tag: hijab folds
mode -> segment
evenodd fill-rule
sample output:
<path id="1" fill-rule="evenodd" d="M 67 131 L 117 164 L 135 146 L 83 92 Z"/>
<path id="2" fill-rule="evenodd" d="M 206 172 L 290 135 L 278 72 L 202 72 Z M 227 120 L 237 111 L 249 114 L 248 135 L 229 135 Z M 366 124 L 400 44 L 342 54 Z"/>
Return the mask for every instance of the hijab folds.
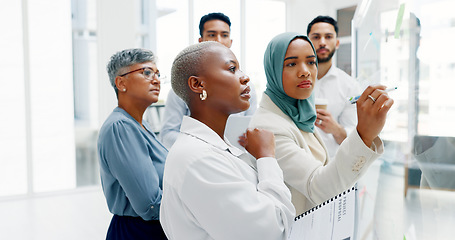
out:
<path id="1" fill-rule="evenodd" d="M 306 99 L 295 99 L 288 96 L 285 92 L 283 86 L 282 74 L 283 72 L 284 60 L 287 49 L 292 40 L 297 38 L 301 38 L 309 42 L 314 52 L 315 56 L 317 55 L 314 47 L 308 37 L 297 33 L 287 32 L 278 35 L 270 41 L 266 49 L 264 57 L 264 67 L 267 79 L 267 83 L 265 92 L 278 107 L 287 115 L 291 118 L 298 128 L 306 132 L 314 132 L 314 123 L 316 119 L 316 113 L 314 101 L 314 94 L 312 93 L 310 97 Z"/>

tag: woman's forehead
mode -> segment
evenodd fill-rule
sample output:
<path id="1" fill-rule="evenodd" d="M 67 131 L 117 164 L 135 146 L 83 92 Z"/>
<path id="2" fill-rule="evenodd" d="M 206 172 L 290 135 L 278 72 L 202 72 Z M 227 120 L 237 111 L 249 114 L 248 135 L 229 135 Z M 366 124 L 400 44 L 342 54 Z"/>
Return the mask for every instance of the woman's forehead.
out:
<path id="1" fill-rule="evenodd" d="M 156 64 L 154 62 L 150 61 L 146 62 L 138 63 L 131 65 L 133 66 L 129 66 L 134 68 L 137 67 L 150 67 L 154 69 L 156 68 Z"/>
<path id="2" fill-rule="evenodd" d="M 214 45 L 209 48 L 203 56 L 203 59 L 210 63 L 218 63 L 222 62 L 226 63 L 230 62 L 234 62 L 238 63 L 236 57 L 230 49 L 224 46 Z"/>
<path id="3" fill-rule="evenodd" d="M 297 39 L 292 40 L 288 46 L 287 52 L 292 51 L 303 50 L 307 50 L 312 52 L 310 53 L 314 53 L 314 52 L 313 48 L 312 48 L 310 43 L 304 39 L 300 38 L 295 38 Z"/>

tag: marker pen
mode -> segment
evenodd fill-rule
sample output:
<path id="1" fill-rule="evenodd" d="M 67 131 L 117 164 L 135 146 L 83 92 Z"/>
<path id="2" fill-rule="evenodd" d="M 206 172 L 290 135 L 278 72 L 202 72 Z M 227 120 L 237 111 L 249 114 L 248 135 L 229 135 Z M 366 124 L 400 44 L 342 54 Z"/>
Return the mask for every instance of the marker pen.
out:
<path id="1" fill-rule="evenodd" d="M 360 97 L 360 95 L 355 97 L 351 97 L 347 100 L 350 101 L 351 104 L 355 104 Z M 397 87 L 392 87 L 394 88 L 389 88 L 385 90 L 385 92 L 389 92 L 397 89 Z"/>

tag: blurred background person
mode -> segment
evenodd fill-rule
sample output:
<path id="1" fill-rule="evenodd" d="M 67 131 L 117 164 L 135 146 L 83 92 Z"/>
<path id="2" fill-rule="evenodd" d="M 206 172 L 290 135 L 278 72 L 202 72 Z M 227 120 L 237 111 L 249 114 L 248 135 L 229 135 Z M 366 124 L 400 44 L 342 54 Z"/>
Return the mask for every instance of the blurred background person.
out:
<path id="1" fill-rule="evenodd" d="M 329 16 L 318 16 L 309 23 L 307 30 L 307 34 L 316 49 L 318 65 L 317 83 L 314 88 L 314 95 L 316 99 L 325 99 L 327 102 L 327 109 L 316 109 L 317 117 L 315 124 L 320 130 L 320 135 L 327 147 L 330 157 L 333 158 L 340 144 L 355 127 L 357 123 L 356 105 L 346 100 L 350 97 L 359 95 L 361 91 L 360 87 L 356 80 L 340 69 L 335 66 L 332 62 L 333 57 L 337 49 L 339 48 L 338 29 L 337 21 Z"/>

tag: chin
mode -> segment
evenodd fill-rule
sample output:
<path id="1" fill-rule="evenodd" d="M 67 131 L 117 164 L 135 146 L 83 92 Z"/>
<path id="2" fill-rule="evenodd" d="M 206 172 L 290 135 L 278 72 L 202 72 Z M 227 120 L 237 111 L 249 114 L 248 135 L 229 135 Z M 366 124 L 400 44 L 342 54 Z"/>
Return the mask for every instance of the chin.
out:
<path id="1" fill-rule="evenodd" d="M 241 111 L 245 111 L 249 109 L 250 105 L 249 99 L 247 102 L 246 100 L 245 108 Z"/>
<path id="2" fill-rule="evenodd" d="M 310 97 L 312 92 L 312 89 L 308 90 L 307 90 L 303 92 L 303 91 L 298 92 L 291 95 L 288 94 L 289 97 L 300 100 L 306 99 Z"/>
<path id="3" fill-rule="evenodd" d="M 231 112 L 230 114 L 234 114 L 242 112 L 248 110 L 250 106 L 250 105 L 249 101 L 247 104 L 241 104 L 243 105 L 239 108 Z"/>
<path id="4" fill-rule="evenodd" d="M 159 98 L 157 97 L 155 98 L 153 98 L 150 100 L 151 104 L 158 102 Z"/>

